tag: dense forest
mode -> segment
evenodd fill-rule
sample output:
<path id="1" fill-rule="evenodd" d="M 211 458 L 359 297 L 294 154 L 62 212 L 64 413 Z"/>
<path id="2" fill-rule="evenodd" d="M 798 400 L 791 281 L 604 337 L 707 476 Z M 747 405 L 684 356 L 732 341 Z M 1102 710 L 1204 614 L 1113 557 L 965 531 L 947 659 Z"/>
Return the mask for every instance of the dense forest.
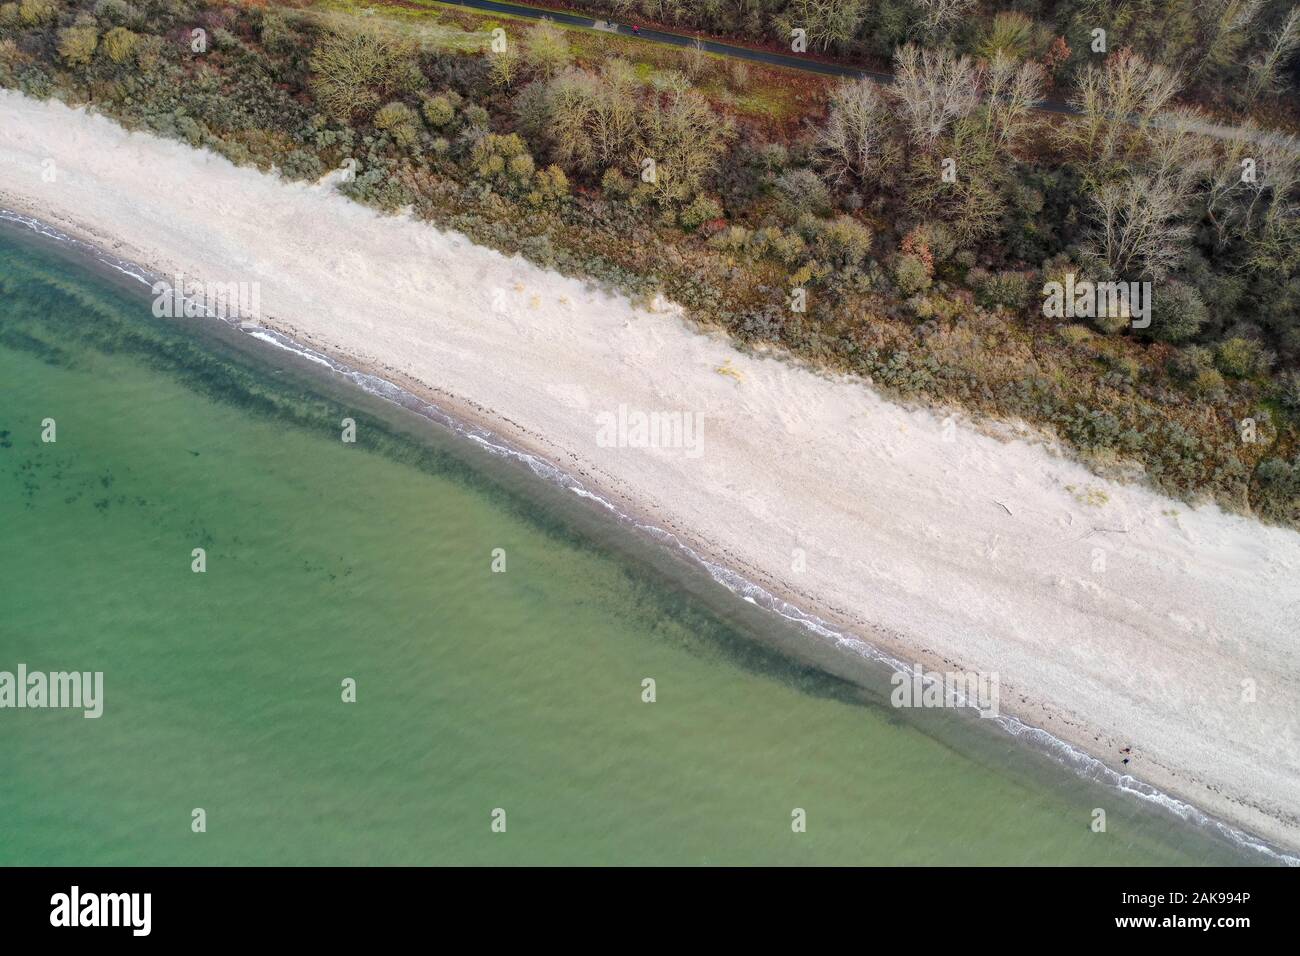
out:
<path id="1" fill-rule="evenodd" d="M 1027 422 L 1060 439 L 1101 473 L 1141 475 L 1165 491 L 1300 526 L 1300 144 L 1285 127 L 1297 95 L 1300 8 L 1256 0 L 976 4 L 973 0 L 814 0 L 680 3 L 616 0 L 571 5 L 769 43 L 806 29 L 810 51 L 889 61 L 895 83 L 839 82 L 594 32 L 468 12 L 426 0 L 368 6 L 347 0 L 292 5 L 164 0 L 21 0 L 0 3 L 0 85 L 93 107 L 123 122 L 300 180 L 335 174 L 345 194 L 387 210 L 403 210 L 563 272 L 590 277 L 643 299 L 663 295 L 683 304 L 697 321 L 726 329 L 742 347 L 781 347 L 820 366 L 861 374 L 889 393 Z M 1150 282 L 1149 322 L 1126 313 L 1063 320 L 1043 314 L 1046 282 Z M 1072 103 L 1072 115 L 1042 114 L 1033 105 L 1048 95 Z"/>

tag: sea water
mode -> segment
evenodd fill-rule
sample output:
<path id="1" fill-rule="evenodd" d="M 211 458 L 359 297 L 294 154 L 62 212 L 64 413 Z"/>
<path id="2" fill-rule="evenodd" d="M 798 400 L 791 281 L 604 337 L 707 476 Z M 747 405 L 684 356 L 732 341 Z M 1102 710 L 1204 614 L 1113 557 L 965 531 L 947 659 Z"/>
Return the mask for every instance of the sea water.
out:
<path id="1" fill-rule="evenodd" d="M 1212 826 L 1197 825 L 967 711 L 891 708 L 889 668 L 751 602 L 674 548 L 487 441 L 366 393 L 338 371 L 215 321 L 155 318 L 148 286 L 21 225 L 0 222 L 0 670 L 102 673 L 98 719 L 73 709 L 0 709 L 0 864 L 1128 864 L 1276 862 Z"/>

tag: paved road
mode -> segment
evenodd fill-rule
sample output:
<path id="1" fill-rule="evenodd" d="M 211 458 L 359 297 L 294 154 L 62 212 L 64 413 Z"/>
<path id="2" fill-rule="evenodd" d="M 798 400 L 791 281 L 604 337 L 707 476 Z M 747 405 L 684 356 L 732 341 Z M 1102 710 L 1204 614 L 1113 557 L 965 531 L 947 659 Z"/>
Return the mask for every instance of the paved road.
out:
<path id="1" fill-rule="evenodd" d="M 548 19 L 571 26 L 616 34 L 679 47 L 689 47 L 698 41 L 694 37 L 643 27 L 634 34 L 630 25 L 594 19 L 582 15 L 493 0 L 438 0 L 447 4 L 536 19 Z M 892 74 L 870 71 L 843 64 L 822 61 L 811 58 L 760 50 L 711 40 L 701 40 L 703 49 L 710 53 L 808 72 L 854 79 L 866 77 L 884 85 L 894 82 Z M 1210 123 L 1184 124 L 1189 131 L 1222 139 L 1244 138 L 1254 141 L 1294 142 L 1293 138 L 1279 132 L 1250 130 Z M 1079 113 L 1075 107 L 1060 101 L 1044 100 L 1036 104 L 1036 109 L 1049 113 L 1069 115 Z"/>
<path id="2" fill-rule="evenodd" d="M 536 19 L 549 19 L 557 23 L 604 32 L 685 48 L 696 44 L 698 38 L 644 27 L 634 34 L 631 25 L 593 19 L 582 15 L 545 9 L 495 0 L 438 0 L 449 5 L 460 6 Z M 719 42 L 701 38 L 701 48 L 710 53 L 824 75 L 856 79 L 865 77 L 882 84 L 893 83 L 892 74 L 867 70 L 848 65 Z M 1062 113 L 1077 112 L 1069 104 L 1044 100 L 1036 107 L 1049 112 Z"/>
<path id="3" fill-rule="evenodd" d="M 689 47 L 697 42 L 695 37 L 667 32 L 645 27 L 634 33 L 631 25 L 593 19 L 589 17 L 494 0 L 439 0 L 445 3 L 537 19 L 546 18 L 558 23 L 631 37 L 679 47 Z M 855 78 L 867 76 L 882 83 L 891 83 L 893 78 L 890 74 L 867 71 L 850 66 L 744 47 L 710 40 L 702 40 L 702 46 L 707 52 L 827 75 Z"/>

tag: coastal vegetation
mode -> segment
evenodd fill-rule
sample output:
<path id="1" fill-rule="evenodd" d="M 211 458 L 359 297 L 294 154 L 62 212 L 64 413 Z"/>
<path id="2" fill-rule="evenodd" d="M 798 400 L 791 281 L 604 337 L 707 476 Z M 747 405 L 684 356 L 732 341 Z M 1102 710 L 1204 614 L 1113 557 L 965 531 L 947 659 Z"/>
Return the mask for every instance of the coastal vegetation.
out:
<path id="1" fill-rule="evenodd" d="M 546 23 L 480 15 L 422 0 L 392 6 L 333 0 L 303 6 L 187 0 L 20 0 L 0 3 L 0 85 L 90 106 L 122 122 L 303 181 L 331 174 L 344 194 L 387 211 L 404 211 L 568 274 L 586 276 L 646 300 L 662 294 L 748 348 L 780 347 L 823 368 L 857 373 L 894 395 L 1026 422 L 1061 440 L 1100 472 L 1141 474 L 1164 491 L 1300 526 L 1300 140 L 1258 122 L 1286 123 L 1296 97 L 1300 17 L 1284 3 L 1021 3 L 1005 11 L 963 0 L 686 5 L 577 4 L 627 18 L 630 10 L 660 21 L 767 43 L 804 23 L 813 52 L 890 61 L 896 82 L 838 81 Z M 1149 323 L 1130 313 L 1064 318 L 1043 315 L 1045 284 L 1090 282 L 1150 282 Z M 1047 95 L 1072 102 L 1075 113 L 1048 117 L 1032 106 Z M 1109 30 L 1108 52 L 1092 51 L 1092 24 Z"/>

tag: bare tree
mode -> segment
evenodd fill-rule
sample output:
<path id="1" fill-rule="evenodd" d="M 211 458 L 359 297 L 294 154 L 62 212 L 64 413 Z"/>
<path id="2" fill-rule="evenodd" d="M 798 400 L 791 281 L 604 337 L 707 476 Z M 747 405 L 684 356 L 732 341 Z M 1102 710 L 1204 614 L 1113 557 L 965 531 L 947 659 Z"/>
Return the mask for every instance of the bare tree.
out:
<path id="1" fill-rule="evenodd" d="M 488 58 L 490 76 L 493 84 L 509 90 L 518 78 L 521 71 L 521 58 L 516 44 L 508 44 L 502 51 L 490 53 Z"/>
<path id="2" fill-rule="evenodd" d="M 1256 174 L 1252 181 L 1245 183 L 1248 197 L 1243 211 L 1244 228 L 1247 232 L 1252 266 L 1262 270 L 1280 269 L 1284 271 L 1294 268 L 1300 255 L 1300 203 L 1295 194 L 1300 184 L 1300 139 L 1292 135 L 1277 134 L 1266 138 L 1255 145 Z"/>
<path id="3" fill-rule="evenodd" d="M 1248 30 L 1259 14 L 1264 5 L 1263 0 L 1202 0 L 1195 8 L 1196 17 L 1200 25 L 1200 39 L 1201 55 L 1194 71 L 1198 75 L 1211 68 L 1222 67 L 1232 64 L 1249 37 Z"/>
<path id="4" fill-rule="evenodd" d="M 699 189 L 705 177 L 715 169 L 733 134 L 734 128 L 728 119 L 715 113 L 701 94 L 690 87 L 683 77 L 680 82 L 668 82 L 663 89 L 655 91 L 641 109 L 637 145 L 642 156 L 654 160 L 656 173 L 652 183 L 658 196 L 673 201 L 684 201 Z"/>
<path id="5" fill-rule="evenodd" d="M 957 58 L 947 51 L 935 50 L 920 51 L 914 44 L 908 44 L 895 53 L 895 82 L 887 89 L 898 104 L 909 136 L 915 143 L 933 145 L 959 120 L 973 113 L 980 106 L 979 73 L 968 56 Z"/>
<path id="6" fill-rule="evenodd" d="M 705 71 L 708 65 L 708 57 L 702 39 L 697 37 L 687 49 L 683 57 L 683 61 L 685 72 L 692 81 L 697 81 Z"/>
<path id="7" fill-rule="evenodd" d="M 1178 194 L 1175 183 L 1137 173 L 1121 181 L 1103 184 L 1092 196 L 1094 208 L 1090 216 L 1096 228 L 1087 248 L 1088 253 L 1106 267 L 1110 274 L 1125 279 L 1160 279 L 1181 261 L 1191 229 L 1180 221 L 1186 199 Z"/>
<path id="8" fill-rule="evenodd" d="M 846 176 L 864 180 L 877 170 L 888 145 L 886 121 L 887 107 L 876 83 L 866 78 L 844 83 L 831 94 L 829 120 L 817 138 L 822 162 L 832 181 L 838 185 Z"/>
<path id="9" fill-rule="evenodd" d="M 1300 5 L 1291 9 L 1278 31 L 1274 34 L 1268 47 L 1249 64 L 1250 75 L 1249 96 L 1253 100 L 1263 93 L 1277 91 L 1280 69 L 1300 47 Z"/>
<path id="10" fill-rule="evenodd" d="M 1241 126 L 1241 136 L 1221 142 L 1209 170 L 1203 198 L 1208 218 L 1215 229 L 1217 243 L 1221 248 L 1233 235 L 1241 233 L 1243 221 L 1241 203 L 1247 189 L 1243 176 L 1243 163 L 1248 160 L 1253 161 L 1255 149 L 1252 142 L 1258 130 L 1255 124 L 1248 119 Z"/>
<path id="11" fill-rule="evenodd" d="M 1019 141 L 1030 124 L 1031 111 L 1041 98 L 1046 77 L 1044 68 L 1037 61 L 1026 61 L 1018 65 L 999 50 L 990 62 L 981 66 L 981 84 L 986 100 L 986 129 L 996 148 L 1009 151 Z"/>
<path id="12" fill-rule="evenodd" d="M 920 16 L 916 27 L 925 38 L 937 38 L 945 36 L 959 23 L 970 14 L 976 0 L 912 0 L 912 5 Z"/>
<path id="13" fill-rule="evenodd" d="M 1209 124 L 1204 114 L 1194 106 L 1177 106 L 1154 118 L 1148 131 L 1142 161 L 1143 170 L 1155 179 L 1171 184 L 1176 195 L 1188 200 L 1193 193 L 1212 172 L 1214 149 L 1214 140 L 1202 132 Z"/>
<path id="14" fill-rule="evenodd" d="M 350 121 L 377 108 L 380 103 L 407 84 L 414 70 L 413 64 L 414 44 L 408 40 L 379 31 L 356 28 L 345 28 L 327 34 L 312 52 L 310 60 L 312 90 L 324 110 L 335 117 Z"/>
<path id="15" fill-rule="evenodd" d="M 573 67 L 551 80 L 547 87 L 547 114 L 546 132 L 555 160 L 589 170 L 606 168 L 626 160 L 635 136 L 638 105 L 635 93 L 637 85 L 632 68 L 622 59 L 610 59 L 600 76 Z"/>
<path id="16" fill-rule="evenodd" d="M 541 19 L 527 30 L 524 42 L 524 57 L 529 66 L 539 75 L 545 78 L 551 78 L 561 72 L 570 62 L 570 50 L 566 32 L 547 19 Z"/>
<path id="17" fill-rule="evenodd" d="M 810 48 L 824 50 L 835 44 L 844 44 L 852 41 L 865 17 L 867 8 L 866 0 L 792 0 L 781 14 L 775 17 L 774 22 L 782 42 L 789 42 L 793 29 L 804 29 Z"/>
<path id="18" fill-rule="evenodd" d="M 1151 64 L 1127 48 L 1112 54 L 1101 67 L 1089 65 L 1082 71 L 1072 102 L 1079 114 L 1060 125 L 1060 133 L 1066 145 L 1079 147 L 1092 162 L 1106 162 L 1125 155 L 1141 143 L 1148 126 L 1178 91 L 1180 84 L 1176 74 L 1157 64 Z"/>

